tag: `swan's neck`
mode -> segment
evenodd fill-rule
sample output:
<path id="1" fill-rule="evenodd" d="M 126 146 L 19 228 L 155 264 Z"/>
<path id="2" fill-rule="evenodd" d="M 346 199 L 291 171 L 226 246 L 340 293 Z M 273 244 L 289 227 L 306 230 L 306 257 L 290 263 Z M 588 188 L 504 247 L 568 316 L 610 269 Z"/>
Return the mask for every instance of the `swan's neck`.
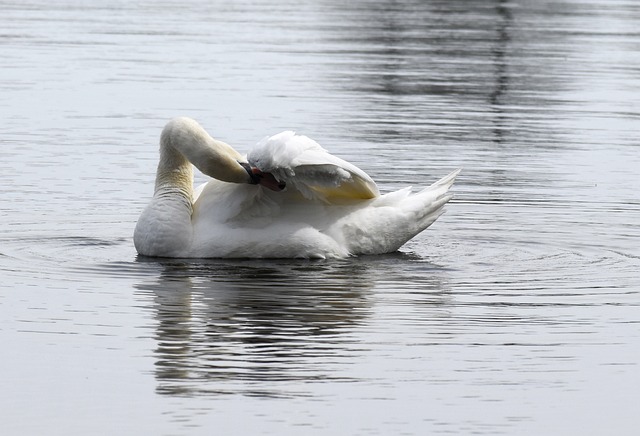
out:
<path id="1" fill-rule="evenodd" d="M 168 144 L 163 144 L 160 151 L 160 159 L 156 174 L 155 189 L 155 196 L 178 195 L 191 203 L 193 198 L 193 176 L 194 178 L 193 166 L 183 154 Z"/>
<path id="2" fill-rule="evenodd" d="M 149 256 L 161 256 L 178 257 L 182 256 L 192 243 L 193 228 L 191 223 L 193 208 L 193 166 L 181 153 L 169 146 L 162 146 L 160 154 L 160 161 L 157 170 L 154 195 L 152 200 L 142 213 L 137 223 L 134 233 L 134 242 L 138 253 Z"/>
<path id="3" fill-rule="evenodd" d="M 160 141 L 161 157 L 158 175 L 162 177 L 162 181 L 167 180 L 171 182 L 182 183 L 183 179 L 182 174 L 192 176 L 191 164 L 195 165 L 203 173 L 222 181 L 236 183 L 251 183 L 252 179 L 250 175 L 240 162 L 245 160 L 239 153 L 226 143 L 214 139 L 194 120 L 187 118 L 177 118 L 168 122 L 163 130 Z M 190 177 L 189 183 L 193 182 Z"/>
<path id="4" fill-rule="evenodd" d="M 205 174 L 223 181 L 237 183 L 251 183 L 252 178 L 247 170 L 240 164 L 242 156 L 229 145 L 211 138 L 196 121 L 186 118 L 176 118 L 168 123 L 163 130 L 160 141 L 160 159 L 156 175 L 154 198 L 142 214 L 138 221 L 134 235 L 134 243 L 139 253 L 151 256 L 160 256 L 179 257 L 187 253 L 192 242 L 193 232 L 192 216 L 193 210 L 193 164 Z"/>

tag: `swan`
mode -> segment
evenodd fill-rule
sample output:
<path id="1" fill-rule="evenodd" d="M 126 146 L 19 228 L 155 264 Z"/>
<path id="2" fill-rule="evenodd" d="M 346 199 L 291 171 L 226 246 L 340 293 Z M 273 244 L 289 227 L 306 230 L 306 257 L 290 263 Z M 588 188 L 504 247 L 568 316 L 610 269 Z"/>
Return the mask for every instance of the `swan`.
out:
<path id="1" fill-rule="evenodd" d="M 413 194 L 410 187 L 381 196 L 374 181 L 361 169 L 331 154 L 310 138 L 287 131 L 262 139 L 245 157 L 224 142 L 212 138 L 197 121 L 181 116 L 168 122 L 160 135 L 160 159 L 158 164 L 153 198 L 141 214 L 134 231 L 134 245 L 140 255 L 155 257 L 188 258 L 308 258 L 315 259 L 340 258 L 362 254 L 379 254 L 392 252 L 432 224 L 443 211 L 443 206 L 453 197 L 449 190 L 460 170 L 455 171 L 421 191 Z M 193 166 L 213 179 L 193 190 Z"/>

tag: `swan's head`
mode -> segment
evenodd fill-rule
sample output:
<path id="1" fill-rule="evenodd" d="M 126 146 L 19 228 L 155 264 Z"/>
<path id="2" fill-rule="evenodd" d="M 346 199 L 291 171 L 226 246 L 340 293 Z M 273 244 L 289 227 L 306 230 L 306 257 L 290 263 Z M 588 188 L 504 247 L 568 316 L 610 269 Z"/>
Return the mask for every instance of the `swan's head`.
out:
<path id="1" fill-rule="evenodd" d="M 277 180 L 271 173 L 262 171 L 250 165 L 243 156 L 229 145 L 223 142 L 212 138 L 197 121 L 186 117 L 178 117 L 168 122 L 164 128 L 160 138 L 161 154 L 160 166 L 166 172 L 171 173 L 177 168 L 189 162 L 196 166 L 201 172 L 221 181 L 232 183 L 239 183 L 258 184 L 275 191 L 281 191 L 286 187 L 285 183 Z"/>
<path id="2" fill-rule="evenodd" d="M 281 191 L 286 188 L 286 183 L 283 181 L 278 181 L 271 173 L 262 171 L 246 162 L 239 162 L 247 172 L 249 175 L 251 184 L 256 184 L 261 185 L 271 190 L 276 191 Z"/>

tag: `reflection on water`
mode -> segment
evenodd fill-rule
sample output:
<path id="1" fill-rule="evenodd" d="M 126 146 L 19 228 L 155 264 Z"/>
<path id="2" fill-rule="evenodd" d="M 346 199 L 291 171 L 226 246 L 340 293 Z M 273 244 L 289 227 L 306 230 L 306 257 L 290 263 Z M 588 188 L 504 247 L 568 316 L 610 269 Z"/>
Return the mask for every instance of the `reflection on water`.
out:
<path id="1" fill-rule="evenodd" d="M 204 263 L 184 263 L 167 261 L 162 264 L 163 271 L 156 281 L 136 285 L 137 289 L 154 295 L 154 310 L 157 321 L 157 377 L 160 383 L 158 392 L 170 394 L 192 394 L 200 392 L 234 393 L 243 392 L 249 395 L 282 396 L 287 392 L 264 392 L 268 382 L 297 381 L 309 382 L 335 380 L 331 373 L 332 359 L 347 352 L 352 345 L 347 332 L 370 312 L 368 293 L 374 284 L 366 265 L 356 262 L 330 264 L 235 262 L 212 261 Z"/>
<path id="2" fill-rule="evenodd" d="M 272 397 L 311 395 L 305 388 L 306 383 L 359 381 L 357 377 L 340 375 L 340 368 L 349 364 L 349 358 L 367 351 L 354 335 L 354 331 L 366 324 L 367 317 L 371 314 L 373 301 L 372 288 L 392 279 L 381 279 L 379 268 L 382 259 L 356 259 L 327 263 L 275 261 L 158 261 L 138 258 L 162 269 L 157 278 L 137 284 L 136 289 L 152 296 L 152 311 L 157 323 L 156 376 L 159 382 L 158 393 L 180 395 L 230 393 Z M 405 284 L 424 294 L 416 302 L 442 304 L 441 282 L 422 274 L 412 280 L 410 275 L 404 274 Z M 392 255 L 384 257 L 387 264 L 395 261 L 406 262 L 411 257 Z"/>
<path id="3" fill-rule="evenodd" d="M 152 2 L 33 2 L 2 2 L 0 18 L 0 116 L 0 338 L 4 347 L 0 400 L 4 434 L 94 434 L 97 427 L 114 434 L 210 434 L 212 424 L 220 434 L 588 434 L 631 434 L 636 428 L 638 321 L 640 202 L 638 195 L 640 92 L 638 85 L 640 4 L 634 0 L 320 1 Z M 166 120 L 180 114 L 197 118 L 215 135 L 244 151 L 265 135 L 290 128 L 318 139 L 328 149 L 369 172 L 384 192 L 410 185 L 423 186 L 454 169 L 463 166 L 448 213 L 396 255 L 327 262 L 193 261 L 137 259 L 130 237 L 138 215 L 150 196 L 157 163 L 157 137 Z"/>

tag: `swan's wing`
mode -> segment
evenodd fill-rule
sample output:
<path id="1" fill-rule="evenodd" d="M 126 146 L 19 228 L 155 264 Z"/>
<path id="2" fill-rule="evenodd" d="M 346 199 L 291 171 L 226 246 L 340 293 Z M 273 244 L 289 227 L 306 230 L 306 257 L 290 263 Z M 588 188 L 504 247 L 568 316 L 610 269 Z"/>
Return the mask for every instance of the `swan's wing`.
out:
<path id="1" fill-rule="evenodd" d="M 289 130 L 276 135 L 264 138 L 249 153 L 247 157 L 249 163 L 262 171 L 271 173 L 280 181 L 284 181 L 289 189 L 298 191 L 305 197 L 311 199 L 318 199 L 327 202 L 355 199 L 369 199 L 379 196 L 379 191 L 374 181 L 363 171 L 354 165 L 329 153 L 317 143 L 306 136 L 297 135 Z"/>

